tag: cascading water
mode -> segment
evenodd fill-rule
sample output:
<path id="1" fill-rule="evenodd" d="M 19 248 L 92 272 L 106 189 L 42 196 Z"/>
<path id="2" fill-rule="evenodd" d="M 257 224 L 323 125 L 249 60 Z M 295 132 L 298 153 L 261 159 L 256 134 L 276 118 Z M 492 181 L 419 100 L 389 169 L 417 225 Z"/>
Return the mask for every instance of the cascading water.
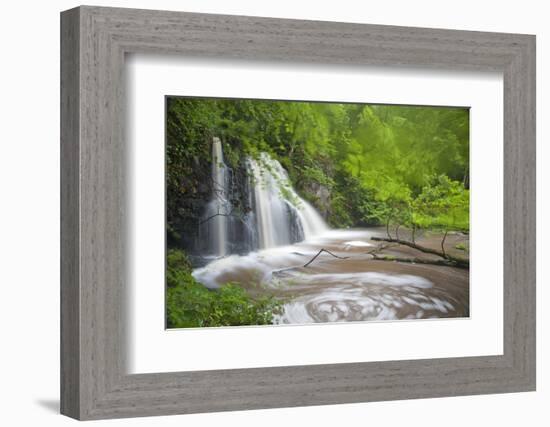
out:
<path id="1" fill-rule="evenodd" d="M 228 245 L 228 216 L 232 210 L 228 198 L 228 168 L 224 162 L 222 146 L 221 142 L 219 138 L 214 137 L 212 144 L 212 164 L 211 168 L 212 190 L 212 198 L 207 207 L 206 214 L 206 219 L 208 232 L 209 250 L 213 255 L 222 256 L 227 255 Z"/>
<path id="2" fill-rule="evenodd" d="M 266 153 L 261 153 L 258 159 L 247 158 L 245 163 L 248 180 L 238 185 L 236 191 L 245 196 L 245 209 L 234 209 L 230 200 L 235 198 L 233 179 L 234 172 L 225 164 L 221 142 L 219 138 L 214 137 L 212 143 L 212 164 L 211 168 L 212 196 L 203 216 L 202 227 L 207 236 L 208 254 L 220 257 L 233 253 L 240 253 L 286 245 L 308 239 L 329 229 L 317 211 L 296 193 L 291 184 L 286 171 L 278 161 L 273 159 Z"/>
<path id="3" fill-rule="evenodd" d="M 252 179 L 254 210 L 258 234 L 259 248 L 264 249 L 294 243 L 325 232 L 328 228 L 321 216 L 312 206 L 298 195 L 291 185 L 287 172 L 278 161 L 273 159 L 266 153 L 261 153 L 258 160 L 248 159 L 247 168 Z"/>

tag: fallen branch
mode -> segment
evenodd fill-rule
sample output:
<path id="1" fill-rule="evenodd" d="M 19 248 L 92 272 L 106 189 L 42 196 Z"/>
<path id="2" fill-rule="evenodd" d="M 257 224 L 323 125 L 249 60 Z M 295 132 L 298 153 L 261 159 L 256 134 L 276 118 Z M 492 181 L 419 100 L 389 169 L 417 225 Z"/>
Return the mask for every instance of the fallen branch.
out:
<path id="1" fill-rule="evenodd" d="M 336 255 L 329 251 L 323 248 L 310 260 L 302 267 L 306 267 L 312 263 L 320 254 L 324 252 L 327 253 L 332 256 L 339 259 L 347 259 L 350 257 L 343 257 Z"/>
<path id="2" fill-rule="evenodd" d="M 391 239 L 379 237 L 371 237 L 371 240 L 378 241 L 382 241 L 401 244 L 402 245 L 407 246 L 420 251 L 424 253 L 432 254 L 440 257 L 448 261 L 457 267 L 465 268 L 469 268 L 469 260 L 467 259 L 455 257 L 443 252 L 434 249 L 421 246 L 415 243 L 404 240 L 391 238 Z"/>
<path id="3" fill-rule="evenodd" d="M 372 260 L 379 261 L 398 262 L 403 263 L 420 264 L 431 265 L 446 266 L 462 268 L 467 268 L 466 266 L 458 265 L 451 261 L 444 259 L 438 260 L 440 259 L 435 260 L 416 258 L 404 258 L 389 256 L 377 256 L 376 254 L 372 254 Z"/>
<path id="4" fill-rule="evenodd" d="M 388 248 L 398 245 L 399 244 L 393 244 L 389 243 L 391 244 L 381 244 L 373 249 L 367 252 L 366 253 L 373 256 L 379 253 Z"/>

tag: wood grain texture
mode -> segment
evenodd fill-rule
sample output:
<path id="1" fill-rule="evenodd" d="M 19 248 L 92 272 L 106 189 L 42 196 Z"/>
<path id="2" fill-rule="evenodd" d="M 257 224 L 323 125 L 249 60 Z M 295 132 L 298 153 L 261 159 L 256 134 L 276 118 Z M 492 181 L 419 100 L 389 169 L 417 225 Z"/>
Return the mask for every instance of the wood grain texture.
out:
<path id="1" fill-rule="evenodd" d="M 79 146 L 79 97 L 80 93 L 79 80 L 79 10 L 72 10 L 65 13 L 61 21 L 61 109 L 60 113 L 61 121 L 60 135 L 61 139 L 60 155 L 61 171 L 61 246 L 61 335 L 60 339 L 61 353 L 61 412 L 73 417 L 78 417 L 80 413 L 80 350 L 79 341 L 80 337 L 79 326 L 80 313 L 79 262 Z"/>
<path id="2" fill-rule="evenodd" d="M 535 390 L 535 37 L 527 35 L 474 32 L 155 11 L 89 7 L 85 6 L 62 13 L 62 152 L 62 372 L 61 387 L 62 413 L 78 419 L 93 419 L 297 406 Z M 126 256 L 128 237 L 125 219 L 127 167 L 126 162 L 124 55 L 128 53 L 175 54 L 190 57 L 236 58 L 245 60 L 290 61 L 296 66 L 307 63 L 344 66 L 383 65 L 460 70 L 502 71 L 504 76 L 504 194 L 504 355 L 497 356 L 381 362 L 128 375 L 125 368 L 126 345 L 125 294 L 129 275 Z"/>

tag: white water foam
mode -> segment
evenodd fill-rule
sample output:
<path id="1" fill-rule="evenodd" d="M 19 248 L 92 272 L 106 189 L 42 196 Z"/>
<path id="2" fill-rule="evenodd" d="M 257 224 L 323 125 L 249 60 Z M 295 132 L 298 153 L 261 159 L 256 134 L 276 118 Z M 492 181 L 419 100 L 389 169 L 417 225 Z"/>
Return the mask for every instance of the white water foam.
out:
<path id="1" fill-rule="evenodd" d="M 254 211 L 258 228 L 260 249 L 265 249 L 288 244 L 298 240 L 309 239 L 328 230 L 328 226 L 318 212 L 306 201 L 298 195 L 292 186 L 286 171 L 278 161 L 272 158 L 266 153 L 261 153 L 258 160 L 248 158 L 247 165 L 253 179 Z M 298 232 L 302 238 L 296 239 Z"/>

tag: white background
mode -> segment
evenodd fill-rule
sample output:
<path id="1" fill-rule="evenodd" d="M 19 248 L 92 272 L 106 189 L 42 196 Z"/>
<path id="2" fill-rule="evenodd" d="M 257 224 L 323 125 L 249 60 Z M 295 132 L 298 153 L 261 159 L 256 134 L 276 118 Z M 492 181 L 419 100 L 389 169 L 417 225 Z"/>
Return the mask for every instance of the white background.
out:
<path id="1" fill-rule="evenodd" d="M 59 79 L 59 11 L 79 4 L 71 1 L 29 2 L 3 4 L 1 25 L 3 49 L 0 85 L 1 125 L 0 185 L 2 200 L 0 212 L 0 267 L 2 343 L 0 359 L 3 372 L 0 390 L 2 406 L 0 417 L 3 425 L 13 426 L 24 425 L 61 426 L 74 422 L 58 415 L 59 351 Z M 550 116 L 548 77 L 550 70 L 548 12 L 544 10 L 545 2 L 529 0 L 515 2 L 467 0 L 445 4 L 438 1 L 410 1 L 360 2 L 352 0 L 333 2 L 282 0 L 261 2 L 252 0 L 214 0 L 178 1 L 159 0 L 155 1 L 96 1 L 104 5 L 235 14 L 493 31 L 537 33 L 538 61 L 538 219 L 549 217 L 548 186 L 550 179 L 548 148 L 549 126 L 543 119 Z M 545 426 L 549 423 L 550 375 L 547 362 L 550 339 L 547 326 L 549 318 L 541 303 L 548 299 L 548 270 L 543 269 L 548 253 L 542 242 L 549 237 L 547 224 L 539 219 L 538 231 L 538 317 L 538 392 L 314 407 L 109 421 L 104 424 L 126 426 L 170 425 L 207 426 L 261 426 L 301 425 L 332 426 L 353 423 L 369 425 L 446 426 L 483 425 L 516 426 L 520 425 Z"/>
<path id="2" fill-rule="evenodd" d="M 131 193 L 128 219 L 131 224 L 130 271 L 130 372 L 135 373 L 340 363 L 502 354 L 502 236 L 503 218 L 502 97 L 503 86 L 501 73 L 430 71 L 367 67 L 350 71 L 344 67 L 302 66 L 298 69 L 287 64 L 267 62 L 194 60 L 146 55 L 132 55 L 127 60 L 128 96 L 127 100 L 131 174 Z M 407 104 L 470 106 L 471 243 L 472 256 L 470 296 L 471 302 L 471 318 L 321 325 L 300 325 L 269 327 L 187 329 L 164 331 L 164 287 L 150 285 L 164 283 L 165 210 L 164 205 L 164 99 L 166 95 L 242 97 Z M 217 349 L 223 349 L 223 357 L 211 348 L 214 342 Z"/>

